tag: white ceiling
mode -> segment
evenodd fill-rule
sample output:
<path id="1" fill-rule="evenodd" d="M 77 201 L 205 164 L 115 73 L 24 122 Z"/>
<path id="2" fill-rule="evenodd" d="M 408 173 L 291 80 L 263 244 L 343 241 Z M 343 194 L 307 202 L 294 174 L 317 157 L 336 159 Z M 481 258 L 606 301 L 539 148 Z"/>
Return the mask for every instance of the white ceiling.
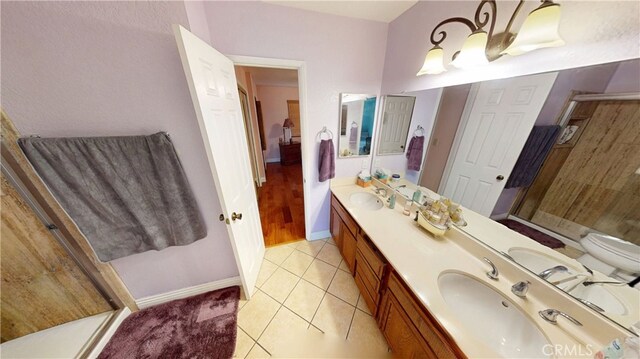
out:
<path id="1" fill-rule="evenodd" d="M 297 70 L 276 69 L 270 68 L 246 67 L 245 69 L 251 73 L 254 83 L 258 86 L 262 85 L 265 86 L 298 86 Z"/>
<path id="2" fill-rule="evenodd" d="M 359 0 L 327 1 L 293 1 L 271 0 L 263 0 L 265 2 L 307 10 L 355 18 L 377 21 L 388 23 L 392 21 L 418 2 L 417 0 L 386 0 L 382 1 L 374 0 L 365 1 Z"/>

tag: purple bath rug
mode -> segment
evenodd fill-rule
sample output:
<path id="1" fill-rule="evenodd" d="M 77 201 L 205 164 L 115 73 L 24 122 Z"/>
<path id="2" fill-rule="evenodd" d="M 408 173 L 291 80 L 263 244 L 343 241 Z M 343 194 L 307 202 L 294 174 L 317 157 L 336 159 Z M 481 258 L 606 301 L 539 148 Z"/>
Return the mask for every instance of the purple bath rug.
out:
<path id="1" fill-rule="evenodd" d="M 162 304 L 141 310 L 132 314 L 124 320 L 99 356 L 100 359 L 141 358 L 231 358 L 234 354 L 237 330 L 237 316 L 240 290 L 238 285 Z"/>
<path id="2" fill-rule="evenodd" d="M 541 244 L 553 249 L 560 248 L 564 248 L 565 244 L 561 241 L 526 225 L 517 221 L 508 219 L 504 219 L 496 221 L 515 231 L 523 235 L 528 237 Z"/>

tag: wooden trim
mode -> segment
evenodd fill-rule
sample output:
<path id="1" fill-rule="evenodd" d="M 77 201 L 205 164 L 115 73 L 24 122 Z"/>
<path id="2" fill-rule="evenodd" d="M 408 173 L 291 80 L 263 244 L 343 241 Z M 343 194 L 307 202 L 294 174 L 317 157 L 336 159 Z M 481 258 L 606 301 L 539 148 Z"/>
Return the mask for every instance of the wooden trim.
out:
<path id="1" fill-rule="evenodd" d="M 132 311 L 138 311 L 136 303 L 117 273 L 110 263 L 104 263 L 99 261 L 88 242 L 72 220 L 49 191 L 29 162 L 17 143 L 20 134 L 4 111 L 0 109 L 1 113 L 1 140 L 2 159 L 15 173 L 18 178 L 24 185 L 37 203 L 51 219 L 53 224 L 57 226 L 62 235 L 68 242 L 70 251 L 78 259 L 79 263 L 105 293 L 110 298 L 106 298 L 116 310 L 126 306 Z"/>

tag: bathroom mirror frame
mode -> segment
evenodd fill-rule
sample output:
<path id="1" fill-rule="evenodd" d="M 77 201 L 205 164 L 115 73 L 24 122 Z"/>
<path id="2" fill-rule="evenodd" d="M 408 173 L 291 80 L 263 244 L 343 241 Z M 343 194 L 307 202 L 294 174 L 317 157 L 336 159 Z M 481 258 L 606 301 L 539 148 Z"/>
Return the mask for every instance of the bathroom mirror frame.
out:
<path id="1" fill-rule="evenodd" d="M 340 93 L 338 112 L 338 127 L 337 131 L 338 143 L 338 159 L 359 158 L 368 157 L 372 154 L 374 141 L 376 135 L 377 113 L 379 100 L 378 96 L 374 94 L 356 93 Z M 362 101 L 362 108 L 355 108 L 356 118 L 360 118 L 358 123 L 352 117 L 349 123 L 349 108 L 347 103 L 354 103 Z M 349 125 L 356 124 L 355 137 L 356 141 L 351 141 L 351 132 L 355 128 Z M 361 153 L 362 145 L 367 146 L 366 138 L 369 138 L 368 149 L 367 153 Z M 363 144 L 363 131 L 365 128 L 365 121 L 367 121 L 366 128 L 369 132 L 369 136 L 364 138 Z M 344 155 L 345 151 L 352 151 L 357 148 L 357 154 L 352 154 Z M 373 99 L 373 103 L 367 102 Z M 357 114 L 360 109 L 360 115 Z"/>
<path id="2" fill-rule="evenodd" d="M 564 291 L 561 287 L 555 286 L 557 290 L 558 290 L 571 298 L 574 302 L 584 306 L 591 310 L 593 312 L 606 318 L 621 328 L 633 335 L 639 335 L 634 333 L 628 328 L 629 322 L 633 322 L 635 320 L 640 320 L 640 318 L 633 318 L 626 323 L 620 322 L 618 318 L 610 316 L 605 313 L 600 312 L 587 305 L 574 297 L 569 293 Z M 587 66 L 571 68 L 555 71 L 551 71 L 533 74 L 529 74 L 518 76 L 514 76 L 513 78 L 542 74 L 552 72 L 562 73 L 562 71 L 571 70 L 580 70 L 594 67 L 621 64 L 628 62 L 640 60 L 637 58 L 635 59 L 631 59 Z M 504 255 L 501 251 L 490 244 L 476 237 L 471 233 L 469 231 L 470 227 L 460 227 L 458 229 L 473 238 L 479 241 L 487 246 L 497 253 L 497 254 Z M 420 186 L 421 180 L 425 170 L 425 164 L 427 153 L 425 155 L 419 176 L 418 182 L 415 186 Z M 425 140 L 425 145 L 428 149 L 429 144 L 433 139 L 433 133 L 431 133 L 432 128 L 427 130 L 430 134 Z M 434 88 L 419 90 L 408 92 L 407 95 L 417 96 L 417 94 L 424 91 L 435 90 Z M 516 260 L 510 260 L 515 264 L 532 273 L 537 275 L 534 271 L 515 261 Z M 372 162 L 372 171 L 374 170 L 377 156 L 385 156 L 383 155 L 378 155 L 377 147 Z M 563 107 L 566 108 L 569 106 L 571 101 L 567 100 Z M 630 304 L 625 299 L 623 303 L 626 307 Z M 515 199 L 514 206 L 518 204 L 519 197 Z M 475 83 L 473 83 L 461 84 L 462 85 L 472 86 Z M 430 189 L 434 192 L 438 192 L 438 188 Z M 557 115 L 562 116 L 564 111 L 560 111 Z M 439 98 L 439 106 L 440 104 L 443 98 Z M 640 298 L 640 291 L 638 291 L 638 298 Z M 436 124 L 435 120 L 432 125 L 433 126 L 437 125 Z M 573 258 L 566 256 L 568 260 Z M 433 110 L 436 111 L 436 118 L 438 109 Z M 636 290 L 638 289 L 629 287 L 631 289 Z M 520 192 L 525 191 L 520 188 Z M 618 296 L 618 300 L 623 299 Z M 578 88 L 574 84 L 571 85 Z M 446 88 L 441 88 L 439 89 L 443 90 Z M 561 101 L 565 101 L 564 97 Z M 557 254 L 565 254 L 559 252 Z M 448 86 L 453 87 L 458 85 Z M 415 106 L 418 106 L 417 101 Z M 491 79 L 486 81 L 492 81 Z M 378 126 L 382 126 L 382 122 L 381 124 Z M 456 131 L 456 137 L 457 135 L 457 129 Z M 382 133 L 379 130 L 378 133 Z"/>

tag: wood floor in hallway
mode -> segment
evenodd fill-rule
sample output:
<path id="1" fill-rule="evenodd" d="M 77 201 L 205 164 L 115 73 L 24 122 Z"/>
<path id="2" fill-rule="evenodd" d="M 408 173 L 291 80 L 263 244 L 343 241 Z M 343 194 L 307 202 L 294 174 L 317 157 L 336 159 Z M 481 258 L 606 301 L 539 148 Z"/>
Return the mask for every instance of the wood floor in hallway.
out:
<path id="1" fill-rule="evenodd" d="M 266 169 L 266 182 L 258 190 L 258 201 L 264 239 L 267 247 L 275 245 L 305 239 L 305 231 L 302 172 L 301 164 L 283 166 L 278 163 L 268 163 Z"/>

